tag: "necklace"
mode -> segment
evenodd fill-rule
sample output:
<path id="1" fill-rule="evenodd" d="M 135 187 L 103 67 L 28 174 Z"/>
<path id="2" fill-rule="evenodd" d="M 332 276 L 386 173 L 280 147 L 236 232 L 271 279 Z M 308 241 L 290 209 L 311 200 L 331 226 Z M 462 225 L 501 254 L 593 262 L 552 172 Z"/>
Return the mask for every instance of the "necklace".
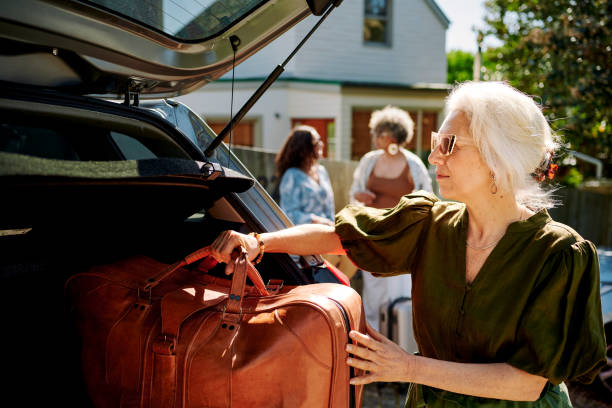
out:
<path id="1" fill-rule="evenodd" d="M 483 246 L 477 246 L 470 244 L 466 239 L 466 245 L 470 248 L 481 251 L 490 248 L 495 245 L 502 239 L 505 234 L 505 230 L 499 237 L 490 243 L 486 244 Z M 522 221 L 523 219 L 524 211 L 521 207 L 521 209 L 518 220 L 516 221 Z"/>
<path id="2" fill-rule="evenodd" d="M 471 244 L 466 240 L 466 245 L 471 248 L 475 250 L 484 250 L 489 248 L 493 246 L 499 242 L 503 237 L 505 235 L 505 231 L 501 236 L 492 242 L 483 246 L 475 246 Z"/>

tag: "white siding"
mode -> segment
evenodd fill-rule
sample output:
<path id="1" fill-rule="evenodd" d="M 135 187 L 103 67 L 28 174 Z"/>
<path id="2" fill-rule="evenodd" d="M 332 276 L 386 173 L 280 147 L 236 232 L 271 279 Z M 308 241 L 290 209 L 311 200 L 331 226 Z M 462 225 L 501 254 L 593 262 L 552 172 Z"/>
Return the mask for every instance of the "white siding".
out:
<path id="1" fill-rule="evenodd" d="M 286 68 L 284 75 L 290 77 L 345 81 L 409 84 L 424 83 L 446 83 L 445 27 L 425 0 L 391 0 L 392 17 L 391 28 L 392 35 L 390 47 L 363 43 L 364 0 L 348 0 L 343 2 L 339 8 L 333 11 L 327 19 L 306 43 Z M 277 64 L 282 62 L 316 22 L 319 17 L 310 16 L 245 62 L 236 69 L 236 75 L 243 78 L 267 76 Z"/>
<path id="2" fill-rule="evenodd" d="M 291 91 L 289 99 L 288 111 L 291 118 L 330 118 L 339 119 L 341 102 L 340 89 L 339 85 L 318 84 L 293 82 L 289 84 Z"/>
<path id="3" fill-rule="evenodd" d="M 354 108 L 378 108 L 391 104 L 409 110 L 426 110 L 442 112 L 444 105 L 444 97 L 439 95 L 416 93 L 391 89 L 364 88 L 358 91 L 343 92 L 339 84 L 322 84 L 306 82 L 293 82 L 281 81 L 274 84 L 252 108 L 244 119 L 256 120 L 255 133 L 255 145 L 278 152 L 290 130 L 292 118 L 334 118 L 335 128 L 335 159 L 349 160 L 351 156 L 352 113 Z M 207 119 L 229 119 L 230 92 L 231 86 L 229 82 L 211 83 L 199 91 L 176 98 Z M 234 114 L 259 86 L 260 82 L 237 82 L 234 96 Z M 442 119 L 440 115 L 438 124 Z"/>
<path id="4" fill-rule="evenodd" d="M 391 103 L 404 108 L 435 110 L 442 110 L 444 99 L 439 93 L 433 96 L 390 87 L 365 87 L 347 92 L 340 84 L 346 81 L 410 85 L 428 83 L 446 83 L 445 27 L 426 0 L 392 0 L 392 39 L 389 47 L 363 44 L 364 0 L 345 0 L 320 27 L 289 64 L 281 77 L 298 79 L 290 81 L 276 81 L 245 117 L 255 121 L 255 146 L 278 151 L 289 132 L 292 118 L 334 118 L 336 140 L 335 159 L 349 159 L 351 155 L 352 110 L 356 107 L 381 107 Z M 310 16 L 236 68 L 236 78 L 264 78 L 285 59 L 319 18 Z M 227 81 L 209 84 L 199 91 L 177 98 L 207 118 L 224 119 L 229 117 L 230 91 L 231 84 Z M 234 114 L 254 92 L 262 81 L 237 82 L 234 100 Z M 231 71 L 224 78 L 231 79 Z"/>
<path id="5" fill-rule="evenodd" d="M 272 86 L 250 110 L 243 120 L 256 120 L 254 145 L 261 147 L 278 150 L 290 130 L 290 121 L 287 113 L 288 99 L 288 90 L 285 84 L 279 83 Z M 176 98 L 206 119 L 229 120 L 230 114 L 231 83 L 223 82 L 217 84 L 213 83 L 198 91 Z M 240 108 L 255 91 L 260 84 L 259 82 L 238 82 L 234 94 L 233 114 L 235 115 Z"/>
<path id="6" fill-rule="evenodd" d="M 236 67 L 236 77 L 241 78 L 261 78 L 266 77 L 274 70 L 276 66 L 282 63 L 299 42 L 296 38 L 295 30 L 291 29 L 272 42 L 245 61 Z M 287 73 L 294 69 L 296 57 L 284 68 Z M 230 72 L 222 78 L 231 78 L 231 72 Z"/>

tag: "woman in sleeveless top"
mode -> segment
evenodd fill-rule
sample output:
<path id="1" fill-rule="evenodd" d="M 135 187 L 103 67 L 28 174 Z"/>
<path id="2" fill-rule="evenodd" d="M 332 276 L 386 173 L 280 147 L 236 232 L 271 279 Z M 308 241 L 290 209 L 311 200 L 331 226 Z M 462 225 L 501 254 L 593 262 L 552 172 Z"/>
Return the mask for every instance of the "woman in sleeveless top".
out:
<path id="1" fill-rule="evenodd" d="M 362 157 L 354 173 L 350 193 L 351 203 L 359 203 L 363 205 L 371 206 L 377 196 L 366 186 L 372 173 L 382 178 L 394 178 L 400 175 L 406 163 L 414 185 L 413 190 L 419 190 L 432 191 L 431 179 L 425 166 L 418 156 L 402 147 L 413 139 L 414 124 L 408 113 L 395 107 L 388 106 L 383 109 L 373 112 L 369 124 L 370 131 L 373 137 L 376 150 L 369 152 Z M 403 191 L 396 192 L 401 195 L 409 193 L 413 191 Z"/>
<path id="2" fill-rule="evenodd" d="M 423 163 L 417 156 L 400 146 L 410 142 L 413 136 L 414 123 L 407 112 L 392 106 L 388 106 L 381 110 L 374 111 L 370 119 L 369 127 L 377 149 L 366 154 L 361 160 L 355 172 L 350 194 L 352 203 L 357 203 L 376 208 L 391 208 L 396 206 L 401 197 L 416 190 L 432 191 L 431 180 Z M 381 305 L 400 297 L 409 297 L 411 290 L 411 276 L 406 274 L 380 279 L 368 273 L 363 273 L 363 291 L 362 296 L 367 320 L 372 327 L 380 329 L 379 315 Z"/>
<path id="3" fill-rule="evenodd" d="M 369 206 L 376 208 L 392 208 L 397 204 L 402 196 L 412 192 L 414 189 L 414 182 L 411 175 L 409 166 L 406 162 L 404 167 L 399 175 L 395 177 L 385 177 L 377 176 L 375 172 L 371 173 L 366 186 L 367 190 L 373 193 L 374 197 Z"/>

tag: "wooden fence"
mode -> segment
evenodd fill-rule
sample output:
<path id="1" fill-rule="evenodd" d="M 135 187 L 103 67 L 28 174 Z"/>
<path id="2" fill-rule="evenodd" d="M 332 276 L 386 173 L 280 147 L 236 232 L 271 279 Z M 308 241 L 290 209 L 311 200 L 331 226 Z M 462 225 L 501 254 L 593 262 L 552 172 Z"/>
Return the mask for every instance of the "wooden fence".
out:
<path id="1" fill-rule="evenodd" d="M 563 188 L 557 191 L 555 195 L 560 202 L 559 206 L 548 211 L 553 219 L 568 225 L 575 229 L 582 237 L 591 241 L 597 246 L 606 247 L 612 247 L 612 192 L 608 191 L 595 192 L 584 188 L 579 189 L 573 188 Z"/>
<path id="2" fill-rule="evenodd" d="M 277 191 L 275 191 L 278 181 L 275 175 L 275 169 L 274 160 L 276 152 L 255 148 L 237 147 L 233 147 L 232 150 L 236 155 L 251 172 L 273 198 L 278 201 Z M 321 159 L 320 163 L 325 167 L 329 174 L 334 195 L 336 211 L 338 211 L 346 205 L 349 201 L 349 190 L 352 182 L 353 174 L 358 162 L 354 161 L 336 161 Z"/>

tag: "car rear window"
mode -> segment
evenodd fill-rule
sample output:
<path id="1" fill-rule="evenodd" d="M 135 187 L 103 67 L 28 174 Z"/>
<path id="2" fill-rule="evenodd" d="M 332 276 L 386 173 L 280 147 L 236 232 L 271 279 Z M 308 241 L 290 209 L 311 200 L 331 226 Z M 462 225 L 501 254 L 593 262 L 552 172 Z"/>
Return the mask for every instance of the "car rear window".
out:
<path id="1" fill-rule="evenodd" d="M 184 154 L 174 145 L 155 138 L 137 137 L 116 131 L 98 127 L 73 126 L 61 123 L 50 123 L 44 126 L 8 121 L 4 120 L 0 114 L 0 152 L 14 153 L 43 158 L 74 161 L 105 161 L 153 159 L 159 157 L 168 157 L 185 158 Z"/>
<path id="2" fill-rule="evenodd" d="M 219 34 L 239 21 L 268 0 L 117 0 L 80 0 L 84 3 L 92 3 L 105 9 L 124 16 L 176 38 L 186 41 L 201 41 Z"/>

